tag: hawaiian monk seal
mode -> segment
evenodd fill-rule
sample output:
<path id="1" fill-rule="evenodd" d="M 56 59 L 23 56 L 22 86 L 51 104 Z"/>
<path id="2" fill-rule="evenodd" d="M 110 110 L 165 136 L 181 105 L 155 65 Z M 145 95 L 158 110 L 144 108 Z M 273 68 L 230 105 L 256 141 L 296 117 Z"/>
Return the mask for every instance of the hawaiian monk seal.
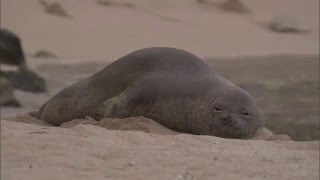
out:
<path id="1" fill-rule="evenodd" d="M 61 91 L 42 106 L 36 114 L 38 118 L 54 125 L 59 125 L 64 122 L 77 118 L 82 118 L 88 115 L 98 120 L 105 117 L 110 117 L 123 118 L 131 116 L 143 116 L 150 118 L 171 129 L 182 132 L 205 135 L 211 135 L 228 138 L 247 138 L 253 136 L 260 126 L 260 116 L 256 105 L 252 97 L 245 91 L 222 77 L 212 69 L 198 57 L 188 52 L 174 48 L 158 47 L 139 50 L 122 57 L 99 72 L 88 78 L 66 88 Z"/>

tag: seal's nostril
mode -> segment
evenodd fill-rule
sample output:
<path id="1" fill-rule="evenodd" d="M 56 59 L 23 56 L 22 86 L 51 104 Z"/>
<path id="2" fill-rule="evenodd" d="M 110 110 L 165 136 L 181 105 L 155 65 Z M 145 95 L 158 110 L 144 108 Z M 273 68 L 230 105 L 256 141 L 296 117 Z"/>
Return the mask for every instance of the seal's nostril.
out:
<path id="1" fill-rule="evenodd" d="M 232 117 L 228 116 L 226 117 L 221 118 L 221 123 L 228 126 L 233 126 L 234 124 L 234 119 L 233 121 Z"/>

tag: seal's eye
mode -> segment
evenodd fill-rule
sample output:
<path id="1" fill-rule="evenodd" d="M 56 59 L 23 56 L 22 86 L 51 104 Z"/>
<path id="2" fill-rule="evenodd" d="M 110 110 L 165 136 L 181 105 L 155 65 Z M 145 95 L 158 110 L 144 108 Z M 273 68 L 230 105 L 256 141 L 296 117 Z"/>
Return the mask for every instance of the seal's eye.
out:
<path id="1" fill-rule="evenodd" d="M 243 112 L 242 115 L 248 117 L 251 115 L 247 112 Z"/>
<path id="2" fill-rule="evenodd" d="M 214 107 L 214 110 L 217 111 L 222 111 L 222 108 L 220 107 Z"/>

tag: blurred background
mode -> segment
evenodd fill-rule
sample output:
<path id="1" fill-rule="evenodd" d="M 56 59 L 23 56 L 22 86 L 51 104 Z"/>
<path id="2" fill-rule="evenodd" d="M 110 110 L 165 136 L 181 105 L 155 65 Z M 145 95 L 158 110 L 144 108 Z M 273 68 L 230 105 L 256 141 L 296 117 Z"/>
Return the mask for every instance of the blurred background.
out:
<path id="1" fill-rule="evenodd" d="M 28 71 L 21 70 L 21 63 L 14 63 L 10 65 L 4 59 L 8 46 L 0 42 L 1 65 L 2 84 L 9 84 L 6 90 L 15 89 L 7 95 L 20 105 L 2 102 L 1 117 L 8 117 L 35 110 L 58 91 L 69 85 L 97 72 L 113 61 L 135 50 L 146 47 L 165 46 L 183 49 L 191 52 L 201 57 L 219 73 L 248 91 L 256 98 L 266 127 L 279 134 L 287 134 L 296 140 L 311 140 L 320 138 L 319 125 L 319 0 L 177 0 L 1 0 L 1 28 L 7 29 L 20 39 L 21 46 Z M 5 90 L 2 90 L 2 99 L 4 99 Z M 17 61 L 13 56 L 9 61 Z"/>

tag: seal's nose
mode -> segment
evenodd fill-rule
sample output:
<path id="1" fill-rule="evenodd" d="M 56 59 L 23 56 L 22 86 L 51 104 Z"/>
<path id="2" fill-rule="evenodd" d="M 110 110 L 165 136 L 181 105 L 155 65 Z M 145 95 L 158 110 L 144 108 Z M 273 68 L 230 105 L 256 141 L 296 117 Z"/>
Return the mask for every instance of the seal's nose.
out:
<path id="1" fill-rule="evenodd" d="M 235 120 L 229 115 L 227 115 L 223 117 L 222 116 L 220 120 L 223 125 L 230 126 L 230 127 L 235 125 Z"/>

